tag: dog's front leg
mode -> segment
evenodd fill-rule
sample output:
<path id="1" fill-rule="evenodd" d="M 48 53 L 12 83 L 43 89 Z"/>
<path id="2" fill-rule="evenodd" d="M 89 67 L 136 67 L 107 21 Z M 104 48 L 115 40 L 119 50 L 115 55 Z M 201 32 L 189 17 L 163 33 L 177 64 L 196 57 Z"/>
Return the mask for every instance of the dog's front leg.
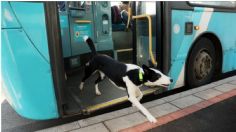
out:
<path id="1" fill-rule="evenodd" d="M 142 100 L 143 94 L 140 89 L 141 88 L 136 88 L 135 93 L 135 98 L 136 96 L 139 102 L 140 102 L 141 98 Z M 134 107 L 135 106 L 132 102 L 132 106 Z"/>
<path id="2" fill-rule="evenodd" d="M 138 94 L 137 98 L 139 102 L 141 102 L 139 101 L 143 98 L 143 94 L 140 89 L 141 88 L 137 88 L 136 93 L 137 96 Z"/>
<path id="3" fill-rule="evenodd" d="M 155 123 L 157 122 L 156 118 L 152 116 L 150 112 L 144 107 L 143 107 L 142 103 L 141 105 L 140 102 L 137 100 L 138 99 L 132 96 L 130 96 L 128 100 L 136 106 L 147 118 L 150 122 Z"/>
<path id="4" fill-rule="evenodd" d="M 139 88 L 131 82 L 128 78 L 129 77 L 124 77 L 123 80 L 125 81 L 127 88 L 129 96 L 128 100 L 140 110 L 147 118 L 150 122 L 155 123 L 157 122 L 156 118 L 152 116 L 150 112 L 140 103 L 136 97 L 136 90 Z"/>

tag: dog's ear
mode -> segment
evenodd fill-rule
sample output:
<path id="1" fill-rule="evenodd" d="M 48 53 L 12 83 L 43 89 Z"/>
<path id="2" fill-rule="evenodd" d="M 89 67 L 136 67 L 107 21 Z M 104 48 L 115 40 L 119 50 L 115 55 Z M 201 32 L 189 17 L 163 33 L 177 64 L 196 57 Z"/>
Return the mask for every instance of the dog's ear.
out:
<path id="1" fill-rule="evenodd" d="M 144 69 L 145 74 L 148 74 L 149 73 L 149 69 L 148 66 L 147 66 L 143 64 L 142 67 L 143 71 Z"/>

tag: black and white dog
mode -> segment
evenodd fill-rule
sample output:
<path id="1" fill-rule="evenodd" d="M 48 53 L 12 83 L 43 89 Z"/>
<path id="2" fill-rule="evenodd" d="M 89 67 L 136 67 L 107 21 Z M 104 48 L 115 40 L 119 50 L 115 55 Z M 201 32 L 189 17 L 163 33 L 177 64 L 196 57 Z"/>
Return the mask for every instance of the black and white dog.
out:
<path id="1" fill-rule="evenodd" d="M 83 89 L 85 80 L 89 77 L 95 72 L 99 72 L 99 76 L 95 82 L 95 91 L 97 95 L 101 95 L 101 91 L 100 93 L 98 86 L 98 83 L 103 80 L 105 76 L 108 77 L 111 82 L 119 88 L 125 90 L 127 90 L 128 96 L 128 100 L 142 112 L 147 118 L 150 122 L 154 123 L 156 122 L 156 118 L 151 115 L 148 111 L 139 101 L 142 99 L 143 95 L 140 89 L 139 89 L 143 84 L 147 86 L 160 86 L 167 87 L 172 81 L 173 80 L 163 74 L 159 71 L 155 69 L 151 68 L 146 67 L 148 66 L 143 65 L 142 68 L 136 65 L 132 64 L 125 64 L 115 60 L 112 58 L 106 55 L 97 53 L 93 42 L 92 39 L 85 35 L 84 40 L 89 46 L 92 52 L 92 57 L 89 61 L 85 66 L 85 74 L 81 82 L 80 86 L 79 86 L 81 91 Z"/>

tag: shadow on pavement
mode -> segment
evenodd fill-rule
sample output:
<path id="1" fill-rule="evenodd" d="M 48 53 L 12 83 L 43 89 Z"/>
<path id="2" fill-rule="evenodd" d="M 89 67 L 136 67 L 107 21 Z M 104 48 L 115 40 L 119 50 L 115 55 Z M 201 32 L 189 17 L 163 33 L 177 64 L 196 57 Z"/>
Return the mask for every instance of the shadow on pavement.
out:
<path id="1" fill-rule="evenodd" d="M 32 120 L 24 118 L 17 114 L 12 108 L 6 100 L 2 102 L 1 107 L 1 114 L 2 118 L 1 125 L 2 132 L 27 132 L 39 130 L 50 127 L 66 123 L 71 122 L 75 120 L 74 118 L 61 119 L 57 119 L 41 121 Z"/>

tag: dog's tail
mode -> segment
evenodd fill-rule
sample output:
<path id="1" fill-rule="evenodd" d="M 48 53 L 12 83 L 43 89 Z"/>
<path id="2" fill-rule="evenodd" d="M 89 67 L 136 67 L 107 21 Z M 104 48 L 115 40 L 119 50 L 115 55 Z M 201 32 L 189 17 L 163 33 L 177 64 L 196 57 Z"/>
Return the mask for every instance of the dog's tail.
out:
<path id="1" fill-rule="evenodd" d="M 96 48 L 95 50 L 95 46 L 91 38 L 87 36 L 85 36 L 83 37 L 84 41 L 85 42 L 86 42 L 91 50 L 93 55 L 96 55 L 97 53 Z"/>

